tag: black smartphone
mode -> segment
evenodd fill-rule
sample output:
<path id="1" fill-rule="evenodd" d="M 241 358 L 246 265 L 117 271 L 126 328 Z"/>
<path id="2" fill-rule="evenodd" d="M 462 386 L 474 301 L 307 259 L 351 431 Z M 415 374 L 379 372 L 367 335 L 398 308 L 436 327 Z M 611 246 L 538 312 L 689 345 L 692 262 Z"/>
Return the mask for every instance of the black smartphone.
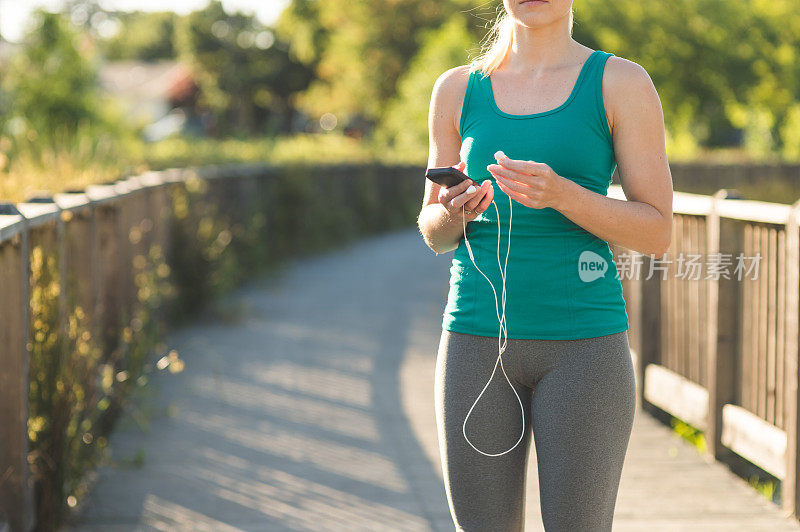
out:
<path id="1" fill-rule="evenodd" d="M 453 167 L 444 167 L 442 168 L 430 168 L 426 170 L 425 176 L 432 181 L 447 188 L 454 186 L 467 179 L 470 179 L 464 173 Z"/>

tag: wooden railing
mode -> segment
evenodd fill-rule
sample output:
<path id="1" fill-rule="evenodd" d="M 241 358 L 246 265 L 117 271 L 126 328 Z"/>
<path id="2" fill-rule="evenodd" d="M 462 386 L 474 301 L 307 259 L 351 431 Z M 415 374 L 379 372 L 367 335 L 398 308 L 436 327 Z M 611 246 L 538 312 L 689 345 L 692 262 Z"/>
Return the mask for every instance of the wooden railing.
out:
<path id="1" fill-rule="evenodd" d="M 186 173 L 179 171 L 167 171 L 134 177 L 112 184 L 90 186 L 84 191 L 73 193 L 58 193 L 50 197 L 35 197 L 26 202 L 0 204 L 0 335 L 0 530 L 6 520 L 12 531 L 30 530 L 34 523 L 33 488 L 28 463 L 28 429 L 29 357 L 33 332 L 29 322 L 31 289 L 30 272 L 31 251 L 36 245 L 59 258 L 59 278 L 65 289 L 59 290 L 59 332 L 65 330 L 67 297 L 73 294 L 90 319 L 92 336 L 99 338 L 110 333 L 123 313 L 130 314 L 135 300 L 135 285 L 132 273 L 132 258 L 155 243 L 165 249 L 169 246 L 167 226 L 169 188 L 184 181 Z M 75 291 L 68 294 L 67 285 Z"/>
<path id="2" fill-rule="evenodd" d="M 205 272 L 197 269 L 193 256 L 182 256 L 182 251 L 199 249 L 208 206 L 223 215 L 227 228 L 200 254 L 204 255 L 229 242 L 234 249 L 247 245 L 257 249 L 237 251 L 236 260 L 254 270 L 271 261 L 317 249 L 366 233 L 413 224 L 423 194 L 424 180 L 417 179 L 425 170 L 415 167 L 372 165 L 282 165 L 256 164 L 168 170 L 133 177 L 110 184 L 93 185 L 84 190 L 31 199 L 24 203 L 0 204 L 0 424 L 0 532 L 28 531 L 35 524 L 32 476 L 29 465 L 29 373 L 31 350 L 36 341 L 37 327 L 32 321 L 31 298 L 41 290 L 32 277 L 34 248 L 58 260 L 58 331 L 64 332 L 73 306 L 81 305 L 93 337 L 106 350 L 123 337 L 122 330 L 138 304 L 137 273 L 154 245 L 180 265 L 168 264 L 173 273 L 185 265 L 190 270 L 182 283 Z M 190 234 L 178 233 L 189 242 L 176 240 L 176 211 L 187 211 L 180 226 L 195 226 Z M 188 286 L 188 299 L 199 301 L 197 286 Z M 202 200 L 185 202 L 189 192 Z"/>
<path id="3" fill-rule="evenodd" d="M 647 257 L 618 246 L 612 246 L 622 282 L 630 321 L 630 344 L 635 353 L 640 406 L 655 406 L 704 431 L 709 453 L 719 460 L 729 459 L 732 451 L 781 480 L 782 507 L 796 517 L 800 507 L 798 449 L 798 300 L 800 265 L 798 222 L 800 202 L 790 205 L 736 199 L 723 189 L 711 196 L 675 192 L 673 233 L 670 248 L 663 257 Z M 608 196 L 625 199 L 620 187 L 612 185 Z M 688 264 L 693 255 L 701 266 L 699 273 Z M 641 263 L 641 270 L 636 272 L 629 263 Z"/>

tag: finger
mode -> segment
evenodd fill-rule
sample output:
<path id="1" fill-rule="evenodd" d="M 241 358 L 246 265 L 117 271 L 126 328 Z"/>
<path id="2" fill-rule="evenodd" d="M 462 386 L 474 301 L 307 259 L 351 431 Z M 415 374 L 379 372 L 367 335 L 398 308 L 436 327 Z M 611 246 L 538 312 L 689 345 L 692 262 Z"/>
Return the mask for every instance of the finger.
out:
<path id="1" fill-rule="evenodd" d="M 479 192 L 476 194 L 465 203 L 464 207 L 468 210 L 474 211 L 477 206 L 481 201 L 485 195 L 485 194 L 478 189 Z"/>
<path id="2" fill-rule="evenodd" d="M 488 181 L 484 181 L 478 189 L 478 193 L 467 202 L 465 206 L 468 210 L 472 210 L 474 211 L 484 198 L 491 188 L 491 183 Z"/>
<path id="3" fill-rule="evenodd" d="M 502 183 L 498 182 L 498 186 L 512 199 L 526 206 L 532 206 L 528 204 L 532 201 L 525 195 L 511 189 L 507 187 Z"/>
<path id="4" fill-rule="evenodd" d="M 504 166 L 497 164 L 487 165 L 487 170 L 494 175 L 501 175 L 511 180 L 525 184 L 530 182 L 531 178 L 530 174 L 522 173 L 515 170 L 512 170 Z"/>
<path id="5" fill-rule="evenodd" d="M 448 187 L 448 191 L 452 192 L 453 196 L 463 193 L 468 187 L 475 183 L 470 179 L 465 179 L 465 180 L 451 187 Z"/>
<path id="6" fill-rule="evenodd" d="M 474 206 L 469 208 L 471 211 L 475 211 L 479 214 L 488 209 L 492 202 L 492 198 L 494 195 L 494 189 L 490 186 L 480 199 Z"/>
<path id="7" fill-rule="evenodd" d="M 451 200 L 450 204 L 455 208 L 460 208 L 479 191 L 479 187 L 474 187 L 473 193 L 465 192 L 457 196 Z"/>
<path id="8" fill-rule="evenodd" d="M 524 174 L 531 174 L 542 170 L 542 164 L 534 161 L 521 160 L 511 159 L 501 152 L 495 153 L 497 162 L 504 167 L 518 172 Z M 496 157 L 499 153 L 500 157 Z"/>
<path id="9" fill-rule="evenodd" d="M 496 174 L 495 177 L 498 182 L 511 189 L 523 194 L 528 193 L 532 191 L 533 187 L 518 182 L 507 178 L 500 174 Z"/>
<path id="10" fill-rule="evenodd" d="M 489 181 L 489 186 L 487 192 L 482 199 L 482 200 L 475 210 L 480 213 L 484 212 L 491 204 L 494 194 L 494 189 Z"/>
<path id="11" fill-rule="evenodd" d="M 441 203 L 445 203 L 451 200 L 458 195 L 464 192 L 472 183 L 472 179 L 467 179 L 451 187 L 441 187 L 439 197 Z"/>

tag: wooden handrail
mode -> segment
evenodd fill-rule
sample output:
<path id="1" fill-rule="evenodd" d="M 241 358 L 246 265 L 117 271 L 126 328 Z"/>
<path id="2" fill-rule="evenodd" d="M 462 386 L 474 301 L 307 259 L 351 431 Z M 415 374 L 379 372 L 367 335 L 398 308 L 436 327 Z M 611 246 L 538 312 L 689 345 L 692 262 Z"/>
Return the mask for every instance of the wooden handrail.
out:
<path id="1" fill-rule="evenodd" d="M 759 261 L 759 280 L 736 280 L 719 276 L 697 279 L 622 280 L 631 323 L 641 324 L 643 331 L 631 331 L 635 346 L 640 406 L 664 410 L 705 431 L 710 455 L 726 461 L 734 451 L 782 480 L 782 508 L 796 517 L 800 508 L 798 429 L 800 425 L 798 351 L 800 272 L 800 202 L 792 205 L 728 198 L 724 189 L 710 196 L 675 191 L 673 199 L 674 226 L 672 243 L 665 259 L 671 263 L 677 253 L 705 253 L 707 260 L 715 254 L 742 255 Z M 610 186 L 608 197 L 625 200 L 621 186 Z M 703 382 L 695 380 L 696 368 L 702 368 Z M 699 316 L 702 321 L 693 324 L 691 316 Z M 630 251 L 613 245 L 617 253 Z"/>

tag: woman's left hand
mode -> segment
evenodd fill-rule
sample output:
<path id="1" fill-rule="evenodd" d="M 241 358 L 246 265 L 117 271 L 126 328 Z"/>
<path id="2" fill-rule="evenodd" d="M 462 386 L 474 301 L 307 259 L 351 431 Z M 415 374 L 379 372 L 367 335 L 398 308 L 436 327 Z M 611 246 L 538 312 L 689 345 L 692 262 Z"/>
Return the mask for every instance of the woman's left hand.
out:
<path id="1" fill-rule="evenodd" d="M 562 202 L 569 180 L 555 173 L 547 164 L 531 161 L 510 159 L 500 151 L 494 154 L 499 164 L 487 164 L 487 169 L 495 178 L 499 187 L 513 199 L 526 206 L 538 209 L 547 207 L 556 208 Z"/>

